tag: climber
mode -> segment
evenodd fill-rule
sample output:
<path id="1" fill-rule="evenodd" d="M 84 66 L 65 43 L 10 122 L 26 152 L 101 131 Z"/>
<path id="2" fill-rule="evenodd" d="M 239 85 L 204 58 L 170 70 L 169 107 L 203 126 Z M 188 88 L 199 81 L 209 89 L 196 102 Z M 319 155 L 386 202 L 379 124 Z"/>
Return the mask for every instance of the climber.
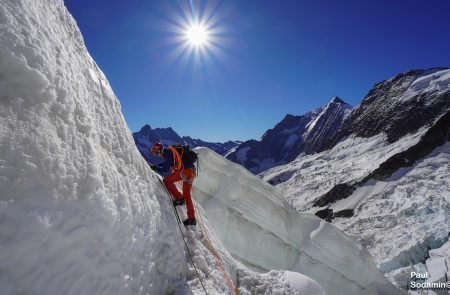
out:
<path id="1" fill-rule="evenodd" d="M 197 154 L 185 146 L 175 145 L 164 148 L 161 143 L 158 142 L 153 144 L 150 150 L 156 156 L 162 157 L 164 161 L 157 165 L 150 165 L 151 169 L 159 173 L 170 171 L 171 173 L 164 177 L 163 181 L 167 188 L 174 198 L 173 205 L 176 206 L 186 204 L 188 218 L 182 222 L 185 225 L 196 225 L 195 213 L 193 203 L 191 196 L 191 190 L 193 181 L 196 176 L 196 172 L 194 163 L 197 159 Z M 183 181 L 182 188 L 182 194 L 177 188 L 175 183 L 179 181 Z"/>

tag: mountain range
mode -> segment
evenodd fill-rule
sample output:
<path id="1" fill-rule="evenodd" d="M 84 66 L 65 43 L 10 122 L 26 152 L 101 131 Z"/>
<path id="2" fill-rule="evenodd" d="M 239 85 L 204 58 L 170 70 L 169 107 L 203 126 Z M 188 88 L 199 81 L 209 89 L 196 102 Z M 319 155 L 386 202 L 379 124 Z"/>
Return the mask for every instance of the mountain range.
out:
<path id="1" fill-rule="evenodd" d="M 149 124 L 143 126 L 140 131 L 133 133 L 133 138 L 138 149 L 147 162 L 154 163 L 162 161 L 150 152 L 150 148 L 154 142 L 159 142 L 165 145 L 181 144 L 190 146 L 191 148 L 200 147 L 207 147 L 213 150 L 220 155 L 224 155 L 240 144 L 240 141 L 228 141 L 224 143 L 214 142 L 207 142 L 200 139 L 194 139 L 188 136 L 179 136 L 171 127 L 165 128 L 154 128 L 153 130 Z"/>
<path id="2" fill-rule="evenodd" d="M 226 155 L 227 158 L 246 167 L 250 171 L 257 174 L 275 166 L 288 163 L 302 154 L 311 154 L 321 149 L 328 144 L 329 139 L 335 135 L 345 119 L 349 115 L 351 110 L 351 106 L 338 97 L 334 97 L 327 105 L 323 106 L 299 116 L 289 114 L 273 128 L 264 133 L 260 140 L 250 140 L 242 143 Z"/>
<path id="3" fill-rule="evenodd" d="M 343 121 L 338 131 L 312 154 L 302 154 L 289 163 L 273 167 L 261 173 L 261 177 L 278 188 L 289 203 L 299 211 L 313 213 L 330 222 L 359 241 L 373 256 L 378 266 L 395 285 L 404 288 L 411 271 L 432 273 L 433 281 L 444 281 L 448 274 L 446 264 L 450 263 L 448 255 L 431 261 L 432 253 L 444 253 L 450 246 L 449 238 L 450 214 L 450 121 L 450 70 L 445 68 L 432 69 L 408 71 L 376 84 L 359 105 L 352 110 Z"/>

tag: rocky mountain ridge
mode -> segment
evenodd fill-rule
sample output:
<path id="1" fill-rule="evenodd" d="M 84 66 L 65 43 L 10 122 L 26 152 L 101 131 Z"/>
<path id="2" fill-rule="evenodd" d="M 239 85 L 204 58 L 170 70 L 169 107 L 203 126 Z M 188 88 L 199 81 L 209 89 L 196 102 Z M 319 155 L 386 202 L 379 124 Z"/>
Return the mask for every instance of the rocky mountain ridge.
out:
<path id="1" fill-rule="evenodd" d="M 333 137 L 350 111 L 352 107 L 338 97 L 334 97 L 328 104 L 306 113 L 300 116 L 296 116 L 289 114 L 273 128 L 268 130 L 259 141 L 255 140 L 245 141 L 230 153 L 226 155 L 227 158 L 246 167 L 250 171 L 256 174 L 278 165 L 286 164 L 293 160 L 301 154 L 312 154 L 326 144 L 329 138 Z"/>
<path id="2" fill-rule="evenodd" d="M 162 161 L 160 159 L 151 154 L 150 150 L 149 150 L 153 143 L 159 142 L 165 145 L 169 145 L 178 144 L 187 145 L 193 148 L 198 147 L 207 147 L 213 150 L 220 155 L 224 155 L 232 149 L 239 145 L 240 141 L 228 141 L 224 143 L 214 142 L 207 142 L 200 139 L 194 139 L 188 136 L 184 136 L 182 137 L 175 132 L 171 127 L 165 128 L 153 128 L 147 124 L 142 127 L 140 131 L 133 133 L 133 138 L 138 149 L 147 162 L 154 163 Z"/>

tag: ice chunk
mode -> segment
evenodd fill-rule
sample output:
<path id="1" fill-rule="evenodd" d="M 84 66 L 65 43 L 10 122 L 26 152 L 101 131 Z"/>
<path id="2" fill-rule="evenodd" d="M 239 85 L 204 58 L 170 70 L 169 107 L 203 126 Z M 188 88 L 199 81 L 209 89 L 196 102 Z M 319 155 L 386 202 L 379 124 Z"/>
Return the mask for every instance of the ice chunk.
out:
<path id="1" fill-rule="evenodd" d="M 300 272 L 314 279 L 330 294 L 394 293 L 398 292 L 377 269 L 370 255 L 366 252 L 354 241 L 331 225 L 312 215 L 298 213 L 285 201 L 279 191 L 240 166 L 231 162 L 206 148 L 199 148 L 200 168 L 199 176 L 195 183 L 195 196 L 205 209 L 216 232 L 231 254 L 258 270 L 282 269 Z"/>

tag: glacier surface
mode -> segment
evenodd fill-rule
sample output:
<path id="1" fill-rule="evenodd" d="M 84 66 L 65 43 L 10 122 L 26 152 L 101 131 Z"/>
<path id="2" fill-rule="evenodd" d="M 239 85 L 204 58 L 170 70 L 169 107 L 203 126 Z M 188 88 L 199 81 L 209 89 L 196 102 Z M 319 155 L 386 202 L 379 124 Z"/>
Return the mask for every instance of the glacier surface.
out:
<path id="1" fill-rule="evenodd" d="M 319 282 L 328 294 L 394 294 L 398 292 L 378 270 L 371 257 L 359 244 L 326 222 L 312 215 L 299 213 L 288 204 L 278 190 L 238 165 L 205 148 L 197 148 L 201 162 L 199 176 L 194 184 L 195 196 L 207 213 L 209 221 L 219 237 L 231 254 L 256 269 L 263 271 L 271 269 L 284 269 L 296 271 L 305 274 Z"/>

